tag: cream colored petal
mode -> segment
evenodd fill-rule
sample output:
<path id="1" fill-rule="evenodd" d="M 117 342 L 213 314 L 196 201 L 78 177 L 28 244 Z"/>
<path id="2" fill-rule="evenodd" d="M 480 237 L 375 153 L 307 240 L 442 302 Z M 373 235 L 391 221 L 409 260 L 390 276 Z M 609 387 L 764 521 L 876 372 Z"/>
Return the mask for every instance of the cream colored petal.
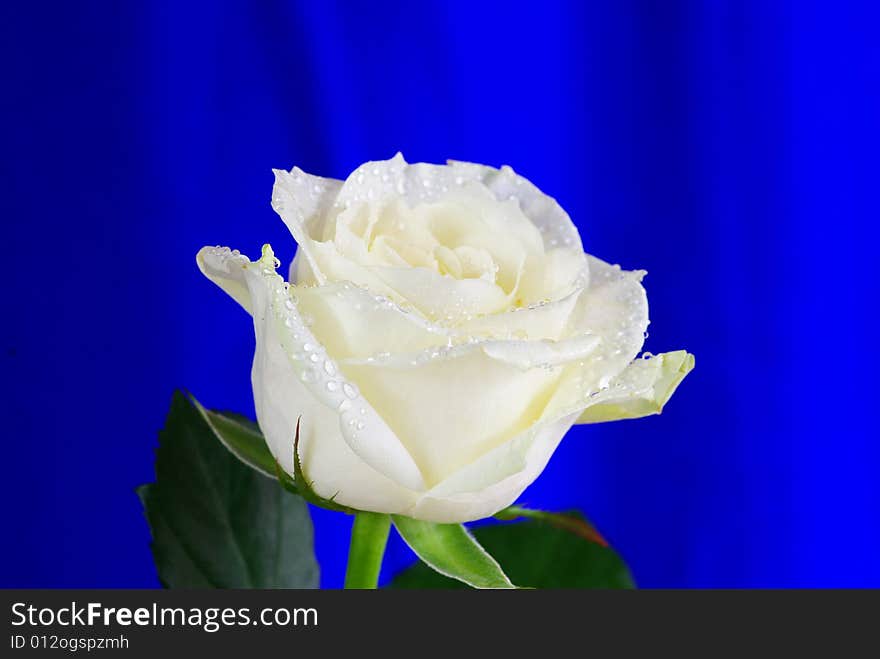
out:
<path id="1" fill-rule="evenodd" d="M 694 367 L 694 356 L 682 350 L 657 355 L 646 359 L 638 359 L 631 363 L 610 385 L 606 390 L 600 392 L 590 400 L 590 404 L 579 417 L 577 423 L 583 424 L 642 417 L 661 413 L 665 404 L 685 377 Z"/>
<path id="2" fill-rule="evenodd" d="M 312 254 L 312 241 L 318 239 L 323 234 L 324 225 L 342 186 L 341 181 L 313 176 L 295 168 L 289 172 L 274 169 L 275 179 L 272 195 L 272 207 L 280 216 L 298 244 L 298 253 L 309 262 L 310 273 L 318 283 L 324 283 L 325 279 Z"/>
<path id="3" fill-rule="evenodd" d="M 589 285 L 578 300 L 578 306 L 571 319 L 573 333 L 588 331 L 603 338 L 604 362 L 618 365 L 617 373 L 638 354 L 644 342 L 644 336 L 648 323 L 648 308 L 646 292 L 641 283 L 645 271 L 622 271 L 619 266 L 609 264 L 595 257 L 587 255 L 589 270 Z"/>
<path id="4" fill-rule="evenodd" d="M 379 512 L 408 513 L 419 495 L 371 467 L 351 449 L 341 431 L 339 411 L 322 403 L 300 378 L 277 336 L 272 336 L 277 328 L 273 323 L 266 323 L 256 349 L 252 378 L 258 420 L 271 451 L 286 472 L 294 474 L 293 438 L 297 420 L 301 419 L 300 436 L 300 458 L 305 473 L 319 496 L 359 509 Z"/>
<path id="5" fill-rule="evenodd" d="M 524 179 L 515 175 L 507 167 L 500 171 L 481 166 L 459 167 L 424 163 L 408 164 L 399 153 L 390 160 L 368 162 L 357 168 L 345 181 L 338 195 L 337 203 L 343 210 L 361 204 L 386 204 L 400 206 L 401 201 L 410 209 L 440 204 L 437 208 L 450 204 L 481 211 L 470 220 L 485 225 L 497 238 L 506 239 L 514 236 L 521 246 L 533 251 L 541 249 L 542 225 L 547 232 L 567 234 L 565 245 L 573 247 L 580 245 L 576 230 L 562 210 L 556 204 Z M 523 206 L 542 211 L 534 218 L 525 213 Z M 551 220 L 550 207 L 555 206 L 562 215 Z M 516 188 L 516 194 L 505 187 L 509 184 Z M 569 224 L 563 229 L 562 217 Z M 508 202 L 514 202 L 512 207 L 506 207 Z"/>
<path id="6" fill-rule="evenodd" d="M 398 300 L 407 302 L 416 308 L 427 318 L 451 324 L 457 324 L 477 315 L 495 313 L 505 309 L 510 305 L 510 296 L 494 283 L 479 279 L 456 279 L 425 268 L 369 267 L 363 269 L 383 283 L 381 289 L 393 291 L 392 295 Z M 366 285 L 373 290 L 377 290 L 372 286 Z"/>
<path id="7" fill-rule="evenodd" d="M 297 248 L 294 258 L 291 263 L 289 269 L 289 280 L 292 284 L 301 285 L 318 285 L 317 278 L 308 258 L 304 257 L 302 250 Z"/>
<path id="8" fill-rule="evenodd" d="M 392 159 L 366 162 L 351 173 L 344 183 L 338 197 L 338 203 L 344 209 L 363 203 L 388 203 L 401 200 L 411 208 L 421 204 L 436 202 L 447 196 L 450 191 L 480 180 L 478 174 L 468 175 L 446 166 L 426 163 L 408 164 L 399 152 Z"/>
<path id="9" fill-rule="evenodd" d="M 488 354 L 483 343 L 429 351 L 416 356 L 399 354 L 367 360 L 341 360 L 340 365 L 347 376 L 359 386 L 365 397 L 382 416 L 418 464 L 428 486 L 435 484 L 531 426 L 539 417 L 555 387 L 561 372 L 559 367 L 523 369 L 521 364 L 502 360 Z"/>
<path id="10" fill-rule="evenodd" d="M 465 321 L 454 328 L 459 333 L 481 338 L 504 338 L 560 340 L 570 332 L 571 318 L 583 288 L 579 288 L 559 299 L 526 307 L 517 308 L 501 313 L 479 316 Z"/>
<path id="11" fill-rule="evenodd" d="M 467 259 L 469 250 L 477 250 L 469 256 L 474 257 L 481 253 L 489 256 L 489 264 L 493 271 L 493 278 L 506 292 L 513 292 L 520 280 L 523 270 L 534 268 L 543 261 L 543 249 L 540 235 L 514 202 L 498 202 L 481 184 L 474 182 L 451 191 L 439 202 L 417 206 L 409 215 L 428 227 L 438 243 L 459 252 L 460 257 Z"/>
<path id="12" fill-rule="evenodd" d="M 427 268 L 397 267 L 364 265 L 340 255 L 333 242 L 316 242 L 310 244 L 309 253 L 312 258 L 302 258 L 298 253 L 295 263 L 296 283 L 313 284 L 318 282 L 311 278 L 315 268 L 322 272 L 325 282 L 350 282 L 375 294 L 387 297 L 399 304 L 413 308 L 427 320 L 453 325 L 478 315 L 494 313 L 509 306 L 510 296 L 493 283 L 478 279 L 458 280 Z"/>
<path id="13" fill-rule="evenodd" d="M 310 245 L 311 260 L 298 254 L 295 260 L 296 264 L 297 284 L 312 285 L 320 285 L 315 278 L 310 277 L 314 271 L 313 261 L 323 274 L 325 279 L 324 283 L 348 281 L 381 295 L 392 298 L 399 303 L 406 303 L 405 299 L 375 274 L 374 270 L 351 259 L 346 258 L 339 253 L 336 246 L 333 242 L 315 242 Z"/>
<path id="14" fill-rule="evenodd" d="M 424 489 L 423 477 L 413 459 L 388 426 L 358 391 L 356 386 L 341 374 L 335 361 L 328 356 L 324 348 L 303 321 L 295 301 L 291 298 L 282 279 L 275 272 L 277 264 L 270 247 L 266 244 L 261 260 L 252 263 L 242 256 L 232 254 L 228 249 L 204 248 L 199 256 L 216 273 L 225 272 L 228 277 L 244 283 L 250 292 L 258 348 L 262 346 L 265 355 L 267 341 L 277 342 L 281 349 L 286 361 L 291 387 L 296 380 L 319 402 L 335 413 L 342 438 L 352 451 L 372 468 L 409 490 Z M 285 386 L 285 381 L 265 375 L 276 373 L 271 360 L 254 361 L 254 389 L 267 390 Z M 280 445 L 287 438 L 277 437 L 272 440 Z M 269 418 L 264 421 L 275 428 L 274 419 Z"/>
<path id="15" fill-rule="evenodd" d="M 411 352 L 448 346 L 453 339 L 451 331 L 441 326 L 428 322 L 419 314 L 403 308 L 387 297 L 378 296 L 349 282 L 342 282 L 315 287 L 299 287 L 295 289 L 299 308 L 315 336 L 320 337 L 328 352 L 335 359 L 358 359 L 395 351 Z"/>
<path id="16" fill-rule="evenodd" d="M 243 271 L 246 265 L 236 266 L 233 260 L 228 258 L 220 259 L 216 258 L 217 251 L 224 252 L 224 248 L 218 247 L 211 248 L 207 247 L 201 249 L 195 257 L 199 268 L 202 273 L 231 297 L 250 314 L 253 314 L 251 295 L 246 282 Z M 238 256 L 237 250 L 229 253 L 230 258 Z M 240 267 L 243 272 L 239 274 L 234 272 L 234 267 Z"/>
<path id="17" fill-rule="evenodd" d="M 499 200 L 516 199 L 523 212 L 540 232 L 546 250 L 557 248 L 569 248 L 577 252 L 584 252 L 578 231 L 568 215 L 553 198 L 545 194 L 527 179 L 517 174 L 508 166 L 503 166 L 500 170 L 479 164 L 456 161 L 449 161 L 449 165 L 454 177 L 470 180 L 480 180 Z"/>
<path id="18" fill-rule="evenodd" d="M 454 473 L 427 492 L 419 499 L 413 511 L 412 516 L 434 522 L 445 523 L 461 522 L 485 518 L 514 503 L 522 493 L 541 473 L 561 440 L 572 424 L 576 414 L 552 422 L 537 425 L 530 428 Z"/>
<path id="19" fill-rule="evenodd" d="M 589 255 L 590 285 L 580 296 L 571 320 L 571 331 L 576 333 L 588 331 L 602 339 L 599 345 L 586 360 L 569 364 L 558 388 L 544 413 L 544 418 L 556 418 L 585 408 L 590 398 L 608 386 L 638 354 L 644 342 L 644 334 L 648 324 L 648 309 L 645 291 L 640 282 L 644 273 L 639 271 L 629 272 L 603 262 Z"/>
<path id="20" fill-rule="evenodd" d="M 515 366 L 522 370 L 541 368 L 548 368 L 588 359 L 601 345 L 601 337 L 588 333 L 557 341 L 545 340 L 523 341 L 487 341 L 482 344 L 482 350 L 493 359 Z"/>
<path id="21" fill-rule="evenodd" d="M 527 340 L 507 336 L 502 339 L 476 338 L 470 328 L 464 331 L 428 321 L 410 308 L 401 307 L 391 299 L 376 295 L 349 282 L 313 287 L 297 287 L 295 291 L 299 309 L 314 335 L 319 338 L 334 359 L 367 364 L 378 362 L 385 366 L 401 369 L 417 367 L 439 359 L 459 358 L 469 352 L 480 351 L 495 360 L 523 369 L 554 366 L 585 358 L 600 345 L 601 338 L 588 333 L 572 336 L 560 341 L 543 339 Z M 529 316 L 526 311 L 508 314 L 512 317 Z M 577 300 L 573 295 L 571 305 Z"/>
<path id="22" fill-rule="evenodd" d="M 545 300 L 549 301 L 561 299 L 586 286 L 588 281 L 587 255 L 577 250 L 556 248 L 549 251 L 539 260 L 534 263 L 522 279 L 519 291 L 519 297 L 528 300 Z"/>

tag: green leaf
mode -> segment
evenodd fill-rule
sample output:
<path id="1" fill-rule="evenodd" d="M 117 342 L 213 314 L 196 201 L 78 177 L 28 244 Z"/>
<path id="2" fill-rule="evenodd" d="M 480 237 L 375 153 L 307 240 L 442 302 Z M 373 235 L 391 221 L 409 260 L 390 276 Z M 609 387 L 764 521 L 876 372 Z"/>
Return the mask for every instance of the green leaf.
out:
<path id="1" fill-rule="evenodd" d="M 192 402 L 216 437 L 230 452 L 247 465 L 272 479 L 276 478 L 275 469 L 275 461 L 258 426 L 247 418 L 233 413 L 222 413 L 208 410 L 201 405 L 194 397 L 190 397 Z"/>
<path id="2" fill-rule="evenodd" d="M 313 531 L 307 505 L 302 499 L 286 492 L 278 484 L 243 464 L 217 441 L 216 432 L 203 410 L 176 391 L 160 440 L 156 461 L 156 482 L 138 488 L 151 529 L 153 555 L 162 584 L 171 588 L 310 588 L 318 586 L 318 567 L 313 550 Z"/>
<path id="3" fill-rule="evenodd" d="M 437 524 L 395 515 L 392 518 L 395 526 L 403 539 L 423 562 L 423 566 L 428 573 L 437 575 L 442 582 L 451 581 L 447 577 L 458 580 L 474 588 L 515 588 L 496 561 L 475 539 L 465 527 L 459 524 Z"/>
<path id="4" fill-rule="evenodd" d="M 557 514 L 538 511 L 526 511 L 530 513 L 539 513 L 539 517 L 527 521 L 483 526 L 475 529 L 474 534 L 486 551 L 495 557 L 513 581 L 523 587 L 543 588 L 618 589 L 635 587 L 631 574 L 620 556 L 612 549 L 593 538 L 588 539 L 585 528 L 593 529 L 579 513 Z M 436 573 L 420 562 L 398 574 L 390 587 L 401 588 L 463 588 L 463 584 Z"/>

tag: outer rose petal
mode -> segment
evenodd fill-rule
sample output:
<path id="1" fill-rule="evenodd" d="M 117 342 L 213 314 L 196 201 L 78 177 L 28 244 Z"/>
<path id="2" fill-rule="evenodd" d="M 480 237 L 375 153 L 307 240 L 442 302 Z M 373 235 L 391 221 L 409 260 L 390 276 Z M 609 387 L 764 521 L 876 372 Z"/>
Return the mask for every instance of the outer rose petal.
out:
<path id="1" fill-rule="evenodd" d="M 294 302 L 284 289 L 283 282 L 275 272 L 276 262 L 268 244 L 260 260 L 251 264 L 245 257 L 232 255 L 228 250 L 207 247 L 199 252 L 198 261 L 205 270 L 215 274 L 215 282 L 238 292 L 243 281 L 250 291 L 258 351 L 254 361 L 253 380 L 259 422 L 277 459 L 283 460 L 295 426 L 280 424 L 277 415 L 265 411 L 278 411 L 276 406 L 263 407 L 264 393 L 277 396 L 279 391 L 307 390 L 311 397 L 299 401 L 293 393 L 284 394 L 288 398 L 310 408 L 315 401 L 326 406 L 335 413 L 342 438 L 351 450 L 373 469 L 408 489 L 421 490 L 424 486 L 423 478 L 415 462 L 384 421 L 358 392 L 355 385 L 340 375 L 336 363 L 325 354 L 324 349 L 303 322 Z M 279 344 L 273 350 L 273 360 L 265 359 L 270 345 Z M 285 368 L 275 362 L 283 355 Z M 226 271 L 225 280 L 217 274 Z M 295 405 L 292 414 L 299 414 Z"/>
<path id="2" fill-rule="evenodd" d="M 608 389 L 598 394 L 577 420 L 577 424 L 583 424 L 642 417 L 661 413 L 663 407 L 686 376 L 694 367 L 694 356 L 683 350 L 657 355 L 647 359 L 635 360 L 611 384 Z"/>
<path id="3" fill-rule="evenodd" d="M 348 360 L 340 362 L 346 376 L 358 384 L 364 395 L 383 416 L 418 464 L 429 487 L 530 427 L 538 418 L 560 375 L 560 369 L 533 368 L 524 372 L 519 366 L 492 357 L 478 347 L 464 345 L 447 351 L 430 352 L 419 356 L 392 355 L 386 360 Z"/>
<path id="4" fill-rule="evenodd" d="M 299 245 L 297 254 L 303 254 L 310 267 L 310 272 L 319 284 L 327 280 L 317 264 L 312 247 L 312 239 L 321 233 L 328 214 L 342 184 L 339 180 L 318 177 L 307 174 L 298 168 L 294 168 L 289 172 L 274 169 L 275 179 L 272 196 L 272 206 L 282 219 Z"/>
<path id="5" fill-rule="evenodd" d="M 448 523 L 487 517 L 512 504 L 527 487 L 540 475 L 562 438 L 572 425 L 576 415 L 573 414 L 549 423 L 538 424 L 451 475 L 426 493 L 419 499 L 412 516 L 440 523 Z"/>
<path id="6" fill-rule="evenodd" d="M 581 295 L 577 308 L 572 315 L 572 325 L 582 330 L 588 329 L 601 337 L 601 344 L 587 359 L 569 365 L 543 415 L 544 419 L 558 418 L 583 409 L 589 404 L 591 397 L 608 387 L 612 380 L 620 374 L 637 355 L 643 344 L 648 321 L 647 297 L 640 281 L 644 273 L 639 271 L 625 271 L 588 255 L 590 266 L 590 285 Z"/>
<path id="7" fill-rule="evenodd" d="M 372 468 L 350 448 L 341 434 L 339 412 L 319 402 L 300 379 L 290 364 L 289 359 L 277 337 L 271 337 L 272 328 L 266 326 L 266 334 L 257 341 L 252 378 L 259 423 L 271 451 L 286 472 L 294 474 L 292 430 L 300 419 L 300 456 L 304 471 L 318 495 L 363 510 L 408 514 L 418 494 Z"/>

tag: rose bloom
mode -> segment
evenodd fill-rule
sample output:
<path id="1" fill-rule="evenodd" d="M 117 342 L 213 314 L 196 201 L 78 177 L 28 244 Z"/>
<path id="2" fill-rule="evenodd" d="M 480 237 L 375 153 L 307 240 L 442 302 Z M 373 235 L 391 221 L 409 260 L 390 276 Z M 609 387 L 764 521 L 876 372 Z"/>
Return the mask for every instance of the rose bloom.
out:
<path id="1" fill-rule="evenodd" d="M 400 154 L 390 160 L 365 163 L 344 182 L 310 175 L 298 169 L 276 172 L 272 203 L 298 244 L 288 283 L 275 272 L 279 264 L 268 244 L 256 262 L 226 248 L 203 247 L 197 258 L 201 270 L 253 315 L 256 339 L 252 381 L 258 421 L 272 454 L 287 473 L 294 474 L 294 432 L 301 419 L 299 452 L 304 472 L 318 495 L 355 509 L 399 514 L 436 522 L 463 522 L 489 516 L 512 503 L 541 472 L 571 425 L 657 414 L 694 362 L 685 351 L 638 358 L 649 319 L 642 271 L 627 272 L 584 253 L 578 231 L 561 206 L 511 169 L 458 162 L 408 165 Z"/>

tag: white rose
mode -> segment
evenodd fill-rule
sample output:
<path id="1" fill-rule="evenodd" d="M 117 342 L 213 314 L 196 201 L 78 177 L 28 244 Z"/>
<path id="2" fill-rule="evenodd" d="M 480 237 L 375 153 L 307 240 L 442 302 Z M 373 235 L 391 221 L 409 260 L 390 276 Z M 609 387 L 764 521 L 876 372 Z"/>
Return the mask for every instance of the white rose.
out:
<path id="1" fill-rule="evenodd" d="M 273 454 L 286 471 L 293 474 L 293 437 L 297 419 L 301 419 L 300 460 L 316 494 L 356 509 L 400 514 L 436 522 L 458 522 L 487 517 L 512 503 L 541 472 L 563 436 L 573 424 L 656 414 L 694 362 L 685 351 L 637 360 L 649 319 L 641 271 L 627 272 L 584 253 L 576 227 L 557 203 L 508 167 L 498 169 L 466 163 L 408 165 L 399 154 L 391 160 L 361 165 L 345 182 L 311 176 L 298 169 L 276 172 L 272 203 L 299 245 L 287 285 L 275 271 L 278 264 L 268 244 L 255 262 L 225 248 L 203 248 L 197 257 L 201 270 L 253 315 L 257 343 L 252 378 L 258 420 Z"/>

